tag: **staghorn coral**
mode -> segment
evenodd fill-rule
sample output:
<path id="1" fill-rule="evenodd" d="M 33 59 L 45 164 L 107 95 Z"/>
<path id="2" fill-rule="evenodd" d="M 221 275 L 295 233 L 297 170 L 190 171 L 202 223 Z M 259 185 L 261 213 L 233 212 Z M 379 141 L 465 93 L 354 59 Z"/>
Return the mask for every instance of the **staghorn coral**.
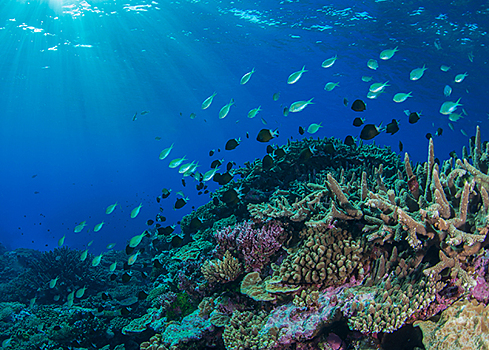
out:
<path id="1" fill-rule="evenodd" d="M 420 327 L 423 333 L 423 344 L 427 350 L 438 350 L 447 349 L 458 350 L 489 349 L 489 307 L 474 300 L 470 302 L 466 300 L 460 300 L 452 305 L 443 312 L 438 322 L 429 321 L 415 321 L 414 325 Z"/>

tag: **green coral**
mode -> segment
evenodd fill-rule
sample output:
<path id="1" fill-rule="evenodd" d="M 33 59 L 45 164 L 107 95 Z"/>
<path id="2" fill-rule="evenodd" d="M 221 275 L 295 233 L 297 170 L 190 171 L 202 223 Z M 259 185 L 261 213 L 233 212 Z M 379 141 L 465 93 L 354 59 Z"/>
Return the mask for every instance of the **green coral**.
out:
<path id="1" fill-rule="evenodd" d="M 184 292 L 179 292 L 175 300 L 171 305 L 171 306 L 166 312 L 166 317 L 168 321 L 178 320 L 190 314 L 197 309 L 192 303 L 188 294 Z"/>

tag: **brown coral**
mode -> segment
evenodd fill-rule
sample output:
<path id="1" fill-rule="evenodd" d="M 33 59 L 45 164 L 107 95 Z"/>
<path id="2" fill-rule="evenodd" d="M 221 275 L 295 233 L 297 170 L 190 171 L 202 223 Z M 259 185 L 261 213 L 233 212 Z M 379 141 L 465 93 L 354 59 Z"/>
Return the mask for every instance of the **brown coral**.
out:
<path id="1" fill-rule="evenodd" d="M 201 268 L 201 271 L 205 278 L 210 282 L 214 282 L 219 281 L 225 283 L 233 281 L 240 275 L 242 271 L 242 267 L 237 258 L 233 257 L 229 251 L 226 251 L 222 260 L 218 259 L 210 260 L 205 261 L 205 262 Z"/>

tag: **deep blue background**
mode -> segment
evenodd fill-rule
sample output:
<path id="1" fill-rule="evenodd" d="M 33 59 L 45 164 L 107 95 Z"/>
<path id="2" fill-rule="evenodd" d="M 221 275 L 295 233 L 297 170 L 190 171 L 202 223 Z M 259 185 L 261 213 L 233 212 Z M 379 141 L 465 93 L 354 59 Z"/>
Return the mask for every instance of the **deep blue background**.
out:
<path id="1" fill-rule="evenodd" d="M 442 126 L 444 134 L 435 138 L 436 156 L 444 160 L 452 149 L 461 154 L 461 146 L 469 144 L 460 129 L 473 136 L 477 124 L 481 125 L 484 139 L 488 134 L 488 6 L 482 1 L 394 1 L 330 1 L 326 7 L 323 2 L 305 1 L 128 1 L 66 1 L 62 4 L 34 1 L 5 0 L 0 2 L 0 242 L 10 248 L 53 249 L 60 237 L 66 234 L 65 245 L 82 249 L 93 238 L 92 252 L 103 250 L 108 243 L 117 242 L 116 248 L 122 249 L 126 240 L 144 230 L 146 220 L 154 217 L 160 207 L 154 200 L 164 186 L 174 191 L 161 205 L 169 224 L 176 222 L 194 206 L 204 204 L 209 197 L 196 195 L 195 181 L 188 177 L 185 189 L 177 170 L 168 168 L 169 160 L 183 156 L 200 162 L 200 171 L 205 172 L 216 157 L 242 164 L 265 154 L 265 145 L 255 141 L 256 133 L 264 127 L 280 130 L 276 144 L 284 144 L 289 137 L 299 138 L 298 127 L 321 122 L 324 127 L 313 137 L 359 135 L 360 129 L 351 125 L 356 116 L 366 117 L 368 123 L 389 123 L 393 118 L 401 120 L 401 130 L 393 136 L 383 133 L 373 140 L 378 144 L 389 145 L 397 152 L 399 139 L 415 161 L 425 161 L 427 152 L 426 134 Z M 460 97 L 468 116 L 448 127 L 448 119 L 437 111 L 445 100 L 455 101 Z M 390 81 L 391 86 L 376 100 L 366 100 L 369 84 L 361 81 L 363 75 L 374 77 L 375 82 Z M 282 116 L 283 106 L 313 97 L 315 103 L 299 113 Z M 343 105 L 344 97 L 351 102 L 360 97 L 367 102 L 368 110 L 359 115 Z M 223 149 L 227 139 L 241 136 L 242 144 L 233 151 L 223 151 L 210 158 L 209 149 Z M 174 212 L 175 192 L 182 189 L 191 201 L 182 209 Z M 295 85 L 286 85 L 287 76 L 305 65 L 308 71 Z M 419 81 L 409 81 L 409 71 L 425 64 L 428 69 Z M 415 125 L 408 124 L 404 109 L 422 112 L 422 119 Z M 219 109 L 233 98 L 236 102 L 226 119 L 218 120 Z M 383 49 L 396 47 L 400 49 L 390 61 L 380 61 L 379 54 Z M 394 93 L 413 91 L 413 97 L 400 104 L 391 101 Z M 209 110 L 201 111 L 200 104 L 215 91 L 219 92 Z M 245 86 L 239 85 L 240 77 L 255 66 L 256 72 Z M 175 147 L 167 159 L 159 161 L 159 152 L 173 143 Z M 330 69 L 321 68 L 321 62 L 337 54 L 338 60 Z M 366 62 L 371 58 L 378 59 L 380 67 L 376 72 L 367 68 Z M 88 227 L 79 234 L 73 233 L 73 226 L 86 219 Z M 129 212 L 142 201 L 143 205 L 139 217 L 131 220 Z M 105 215 L 105 208 L 116 201 L 121 204 L 111 216 Z M 262 110 L 254 120 L 246 117 L 249 110 L 261 105 Z M 86 231 L 102 220 L 107 224 L 96 234 Z M 466 72 L 470 75 L 460 84 L 453 83 L 454 75 Z M 446 99 L 442 90 L 447 83 L 453 87 L 452 97 Z M 329 81 L 341 84 L 329 93 L 322 88 Z M 145 110 L 151 112 L 132 121 L 133 114 Z M 439 69 L 441 63 L 452 67 L 447 73 Z M 274 92 L 281 92 L 278 102 L 271 100 Z M 189 117 L 192 112 L 198 115 L 193 121 Z"/>

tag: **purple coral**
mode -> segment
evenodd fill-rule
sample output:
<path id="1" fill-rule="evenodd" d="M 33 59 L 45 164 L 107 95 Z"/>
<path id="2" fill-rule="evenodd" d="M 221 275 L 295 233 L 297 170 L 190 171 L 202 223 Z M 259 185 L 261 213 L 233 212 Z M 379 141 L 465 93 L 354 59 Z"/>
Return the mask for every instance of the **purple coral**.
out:
<path id="1" fill-rule="evenodd" d="M 285 238 L 284 229 L 281 223 L 276 221 L 268 221 L 260 228 L 256 228 L 250 220 L 242 223 L 227 227 L 215 233 L 215 237 L 218 243 L 216 250 L 216 256 L 221 257 L 226 250 L 235 251 L 244 259 L 246 271 L 258 271 L 269 262 L 270 257 L 281 248 Z"/>

